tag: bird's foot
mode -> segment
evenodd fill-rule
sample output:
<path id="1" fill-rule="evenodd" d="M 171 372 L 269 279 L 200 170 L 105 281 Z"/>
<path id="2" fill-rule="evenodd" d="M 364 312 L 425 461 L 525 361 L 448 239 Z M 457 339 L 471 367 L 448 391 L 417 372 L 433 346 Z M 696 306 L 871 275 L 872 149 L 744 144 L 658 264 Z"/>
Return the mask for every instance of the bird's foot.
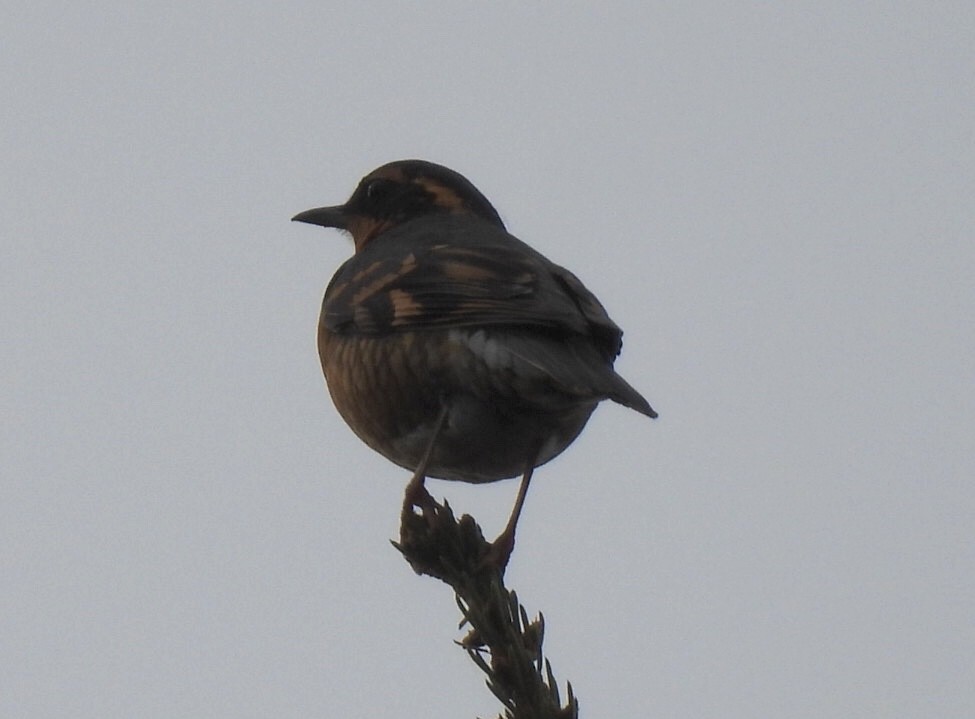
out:
<path id="1" fill-rule="evenodd" d="M 424 475 L 415 474 L 411 479 L 405 490 L 402 511 L 402 518 L 418 514 L 428 519 L 436 512 L 438 505 L 425 486 Z"/>
<path id="2" fill-rule="evenodd" d="M 496 539 L 488 545 L 488 549 L 481 561 L 481 567 L 494 569 L 499 575 L 503 576 L 512 554 L 515 546 L 515 534 L 512 528 L 509 527 L 496 537 Z"/>

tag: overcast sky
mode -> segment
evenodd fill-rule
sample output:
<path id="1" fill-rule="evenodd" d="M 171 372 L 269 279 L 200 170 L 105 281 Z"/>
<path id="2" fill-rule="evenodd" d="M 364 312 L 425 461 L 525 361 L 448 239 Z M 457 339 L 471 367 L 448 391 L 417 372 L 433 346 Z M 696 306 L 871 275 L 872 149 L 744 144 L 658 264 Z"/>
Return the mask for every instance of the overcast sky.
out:
<path id="1" fill-rule="evenodd" d="M 459 614 L 447 587 L 415 575 L 391 546 L 407 474 L 359 443 L 327 399 L 314 343 L 323 287 L 352 247 L 338 232 L 288 222 L 301 209 L 344 201 L 363 174 L 386 161 L 416 156 L 463 172 L 493 201 L 512 232 L 583 278 L 626 332 L 618 369 L 662 414 L 658 421 L 607 403 L 572 448 L 536 474 L 507 578 L 529 610 L 546 613 L 548 654 L 559 679 L 573 681 L 585 717 L 975 717 L 975 10 L 971 3 L 862 3 L 586 3 L 70 3 L 32 2 L 6 8 L 0 57 L 3 190 L 0 194 L 0 717 L 24 717 L 491 717 L 500 707 L 455 641 Z M 514 500 L 516 482 L 474 488 L 432 481 L 431 489 L 496 533 Z"/>

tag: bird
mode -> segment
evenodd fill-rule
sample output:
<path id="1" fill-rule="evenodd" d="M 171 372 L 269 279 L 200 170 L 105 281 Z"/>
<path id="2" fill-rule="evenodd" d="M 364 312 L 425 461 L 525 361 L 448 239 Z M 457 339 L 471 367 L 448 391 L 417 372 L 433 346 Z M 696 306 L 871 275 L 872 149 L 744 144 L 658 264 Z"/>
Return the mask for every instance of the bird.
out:
<path id="1" fill-rule="evenodd" d="M 318 350 L 329 394 L 341 417 L 365 444 L 412 474 L 404 498 L 404 513 L 433 502 L 424 485 L 426 477 L 483 484 L 521 476 L 520 489 L 506 527 L 492 544 L 503 572 L 513 549 L 516 527 L 535 468 L 555 458 L 577 438 L 599 402 L 608 399 L 654 419 L 658 416 L 646 399 L 613 369 L 622 346 L 622 332 L 597 299 L 575 275 L 509 233 L 493 204 L 461 173 L 428 161 L 412 159 L 389 162 L 365 175 L 345 204 L 310 209 L 293 216 L 293 221 L 337 229 L 351 235 L 355 253 L 338 268 L 325 290 L 318 327 Z"/>

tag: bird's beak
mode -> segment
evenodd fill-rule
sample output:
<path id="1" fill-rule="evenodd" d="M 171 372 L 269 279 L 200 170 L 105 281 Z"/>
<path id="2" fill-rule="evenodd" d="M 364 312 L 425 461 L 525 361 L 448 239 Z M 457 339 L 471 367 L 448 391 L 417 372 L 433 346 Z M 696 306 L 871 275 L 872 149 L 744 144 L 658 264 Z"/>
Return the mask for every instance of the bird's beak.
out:
<path id="1" fill-rule="evenodd" d="M 291 220 L 311 224 L 342 229 L 347 229 L 347 218 L 344 205 L 338 206 L 324 207 L 307 210 L 296 215 Z"/>

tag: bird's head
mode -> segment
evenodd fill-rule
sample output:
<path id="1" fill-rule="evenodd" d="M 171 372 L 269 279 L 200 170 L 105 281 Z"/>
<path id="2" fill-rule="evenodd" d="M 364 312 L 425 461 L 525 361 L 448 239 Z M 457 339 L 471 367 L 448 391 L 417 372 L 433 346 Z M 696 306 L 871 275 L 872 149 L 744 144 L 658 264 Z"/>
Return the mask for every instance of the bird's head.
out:
<path id="1" fill-rule="evenodd" d="M 472 183 L 459 173 L 437 164 L 419 160 L 400 160 L 381 166 L 364 177 L 348 201 L 342 205 L 311 209 L 294 216 L 293 220 L 322 226 L 339 228 L 351 233 L 357 252 L 377 236 L 396 226 L 419 217 L 436 214 L 466 214 L 475 216 L 504 229 L 503 223 L 494 207 Z"/>

